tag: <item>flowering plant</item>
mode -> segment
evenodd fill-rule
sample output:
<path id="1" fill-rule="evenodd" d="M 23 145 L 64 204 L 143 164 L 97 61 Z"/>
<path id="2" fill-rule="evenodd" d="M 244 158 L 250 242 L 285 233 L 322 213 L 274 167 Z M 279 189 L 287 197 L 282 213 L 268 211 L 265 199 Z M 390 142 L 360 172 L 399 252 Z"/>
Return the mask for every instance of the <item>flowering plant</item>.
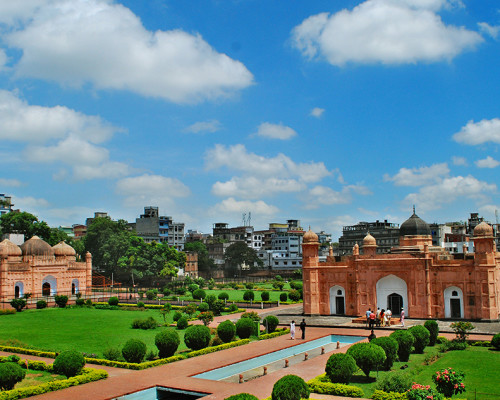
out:
<path id="1" fill-rule="evenodd" d="M 454 394 L 459 394 L 466 391 L 465 386 L 463 382 L 465 374 L 461 372 L 454 370 L 451 368 L 446 368 L 444 369 L 436 372 L 436 373 L 433 377 L 436 387 L 439 392 L 444 394 L 446 397 L 450 397 Z"/>
<path id="2" fill-rule="evenodd" d="M 443 400 L 443 395 L 437 392 L 428 385 L 422 385 L 414 382 L 409 390 L 406 392 L 408 400 Z"/>

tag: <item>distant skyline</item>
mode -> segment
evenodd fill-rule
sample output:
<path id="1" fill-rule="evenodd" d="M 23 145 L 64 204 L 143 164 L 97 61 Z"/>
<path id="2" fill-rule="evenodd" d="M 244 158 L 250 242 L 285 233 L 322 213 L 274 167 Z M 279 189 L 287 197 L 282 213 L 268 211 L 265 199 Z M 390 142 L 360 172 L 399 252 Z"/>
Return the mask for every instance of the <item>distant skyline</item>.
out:
<path id="1" fill-rule="evenodd" d="M 466 220 L 472 211 L 495 223 L 495 210 L 500 208 L 498 181 L 500 174 L 500 3 L 492 0 L 352 0 L 299 2 L 244 0 L 140 1 L 84 0 L 24 0 L 0 2 L 0 192 L 12 196 L 16 208 L 33 213 L 53 226 L 83 223 L 97 211 L 107 212 L 112 218 L 133 221 L 150 205 L 190 228 L 209 233 L 215 221 L 241 226 L 242 214 L 251 212 L 253 227 L 264 230 L 270 222 L 300 219 L 303 227 L 330 232 L 336 241 L 343 226 L 363 221 L 387 220 L 400 224 L 410 216 L 415 203 L 417 214 L 429 223 Z"/>

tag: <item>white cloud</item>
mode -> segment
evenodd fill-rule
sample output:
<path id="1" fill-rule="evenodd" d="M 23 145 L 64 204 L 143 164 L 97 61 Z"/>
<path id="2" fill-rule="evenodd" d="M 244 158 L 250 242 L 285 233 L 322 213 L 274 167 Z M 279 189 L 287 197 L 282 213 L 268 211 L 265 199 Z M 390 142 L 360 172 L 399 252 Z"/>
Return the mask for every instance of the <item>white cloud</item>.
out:
<path id="1" fill-rule="evenodd" d="M 453 156 L 452 159 L 453 165 L 458 166 L 467 166 L 468 164 L 467 159 L 464 157 Z"/>
<path id="2" fill-rule="evenodd" d="M 18 187 L 22 186 L 22 184 L 19 180 L 15 179 L 12 179 L 0 178 L 0 186 Z"/>
<path id="3" fill-rule="evenodd" d="M 256 133 L 257 136 L 259 136 L 271 139 L 287 140 L 292 138 L 296 136 L 297 132 L 291 128 L 287 126 L 281 124 L 275 124 L 267 122 L 263 122 L 265 123 L 260 124 Z"/>
<path id="4" fill-rule="evenodd" d="M 19 209 L 23 211 L 27 211 L 32 213 L 36 213 L 40 208 L 46 208 L 50 205 L 48 201 L 42 198 L 35 198 L 30 196 L 26 197 L 22 197 L 12 196 L 12 201 L 16 209 Z"/>
<path id="5" fill-rule="evenodd" d="M 197 122 L 189 126 L 185 129 L 186 132 L 193 133 L 212 133 L 216 132 L 221 129 L 221 123 L 217 120 L 208 120 L 210 121 Z"/>
<path id="6" fill-rule="evenodd" d="M 70 133 L 95 143 L 99 143 L 111 138 L 114 133 L 123 131 L 123 129 L 113 126 L 97 116 L 89 116 L 63 106 L 47 107 L 31 105 L 9 91 L 0 90 L 0 139 L 30 142 L 43 142 L 52 138 L 62 138 Z"/>
<path id="7" fill-rule="evenodd" d="M 242 201 L 235 200 L 234 198 L 229 198 L 224 200 L 220 203 L 213 207 L 211 211 L 217 215 L 236 214 L 240 214 L 244 212 L 250 212 L 254 215 L 258 215 L 260 216 L 264 215 L 268 216 L 272 216 L 278 213 L 279 209 L 277 207 L 268 204 L 263 201 L 250 201 L 246 200 Z"/>
<path id="8" fill-rule="evenodd" d="M 144 96 L 166 99 L 177 103 L 189 103 L 229 96 L 253 83 L 253 76 L 242 63 L 216 51 L 198 34 L 192 34 L 177 30 L 151 32 L 145 29 L 140 20 L 131 10 L 110 0 L 56 0 L 34 1 L 27 1 L 25 8 L 8 4 L 17 2 L 3 1 L 0 5 L 0 16 L 5 10 L 7 14 L 0 18 L 11 26 L 2 39 L 9 47 L 21 50 L 22 55 L 15 67 L 16 75 L 55 81 L 65 85 L 80 87 L 89 81 L 97 89 L 128 90 Z"/>
<path id="9" fill-rule="evenodd" d="M 323 114 L 325 110 L 325 109 L 317 107 L 316 107 L 311 110 L 310 115 L 311 116 L 318 118 L 320 118 Z"/>
<path id="10" fill-rule="evenodd" d="M 492 219 L 494 219 L 496 222 L 496 212 L 498 213 L 500 209 L 500 205 L 488 204 L 480 207 L 478 208 L 479 212 L 485 214 L 485 219 L 489 219 L 487 216 L 486 218 L 486 214 L 490 214 Z"/>
<path id="11" fill-rule="evenodd" d="M 487 142 L 500 143 L 500 118 L 493 118 L 495 119 L 488 120 L 484 119 L 476 123 L 471 120 L 458 132 L 453 135 L 453 139 L 457 142 L 472 145 L 479 145 Z"/>
<path id="12" fill-rule="evenodd" d="M 500 31 L 500 26 L 492 26 L 487 23 L 483 22 L 479 22 L 478 25 L 481 31 L 487 34 L 492 37 L 492 38 L 497 39 L 498 35 Z"/>
<path id="13" fill-rule="evenodd" d="M 486 159 L 483 159 L 475 161 L 476 166 L 479 168 L 495 168 L 500 165 L 500 162 L 494 159 L 490 156 L 487 156 Z"/>
<path id="14" fill-rule="evenodd" d="M 212 187 L 212 193 L 217 196 L 222 197 L 234 197 L 232 196 L 254 199 L 267 196 L 284 193 L 292 193 L 301 191 L 305 189 L 306 185 L 294 179 L 263 178 L 258 178 L 250 176 L 244 177 L 234 177 L 230 180 L 225 182 L 216 182 Z"/>
<path id="15" fill-rule="evenodd" d="M 240 144 L 227 147 L 218 143 L 214 148 L 207 151 L 205 157 L 205 166 L 208 171 L 225 167 L 231 170 L 240 171 L 258 177 L 269 177 L 284 178 L 297 177 L 299 181 L 307 183 L 317 182 L 331 174 L 322 162 L 296 163 L 288 157 L 283 154 L 279 154 L 275 157 L 269 158 L 252 153 L 247 152 L 245 146 Z"/>
<path id="16" fill-rule="evenodd" d="M 445 1 L 421 0 L 368 0 L 350 10 L 345 9 L 334 14 L 324 13 L 311 16 L 293 29 L 292 34 L 293 43 L 306 58 L 315 59 L 324 58 L 333 65 L 342 66 L 347 63 L 376 64 L 402 64 L 422 62 L 432 62 L 451 59 L 465 50 L 472 48 L 483 40 L 479 34 L 461 27 L 445 25 L 436 12 L 449 3 Z"/>
<path id="17" fill-rule="evenodd" d="M 133 207 L 144 207 L 144 205 L 157 205 L 164 209 L 172 207 L 175 198 L 184 198 L 190 195 L 190 189 L 176 178 L 165 177 L 160 175 L 145 174 L 135 177 L 129 177 L 119 180 L 116 184 L 116 192 L 125 197 L 125 205 Z"/>
<path id="18" fill-rule="evenodd" d="M 459 176 L 447 178 L 438 183 L 422 187 L 418 193 L 412 193 L 406 196 L 404 203 L 406 205 L 417 204 L 419 209 L 426 211 L 440 208 L 445 204 L 449 204 L 461 198 L 473 199 L 484 202 L 488 200 L 488 195 L 497 192 L 497 186 L 477 179 L 470 175 L 465 177 Z"/>
<path id="19" fill-rule="evenodd" d="M 439 164 L 435 164 L 429 167 L 411 168 L 413 169 L 401 168 L 397 174 L 392 177 L 386 173 L 384 176 L 384 181 L 392 181 L 397 186 L 419 186 L 434 182 L 439 181 L 444 177 L 448 175 L 450 171 L 446 163 Z"/>
<path id="20" fill-rule="evenodd" d="M 305 208 L 308 209 L 315 209 L 322 205 L 350 204 L 353 201 L 352 197 L 353 193 L 360 195 L 368 195 L 372 194 L 369 189 L 361 185 L 348 185 L 343 187 L 340 192 L 325 186 L 317 185 L 310 190 L 308 196 L 306 197 Z"/>

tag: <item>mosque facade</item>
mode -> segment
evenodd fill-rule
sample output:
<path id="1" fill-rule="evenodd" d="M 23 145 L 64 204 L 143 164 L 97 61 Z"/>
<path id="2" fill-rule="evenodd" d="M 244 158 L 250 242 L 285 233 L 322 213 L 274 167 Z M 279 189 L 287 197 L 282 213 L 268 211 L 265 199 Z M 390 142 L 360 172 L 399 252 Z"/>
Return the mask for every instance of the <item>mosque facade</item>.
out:
<path id="1" fill-rule="evenodd" d="M 79 293 L 90 294 L 92 283 L 92 256 L 87 253 L 85 262 L 76 262 L 76 251 L 63 241 L 53 247 L 38 237 L 34 236 L 19 246 L 6 239 L 0 243 L 0 308 L 10 308 L 10 301 L 15 298 L 22 298 L 25 294 L 30 293 L 33 299 L 42 298 L 50 299 L 57 294 L 67 295 L 68 297 L 75 296 Z"/>
<path id="2" fill-rule="evenodd" d="M 403 309 L 406 317 L 422 319 L 459 319 L 493 321 L 499 319 L 500 309 L 500 255 L 496 250 L 492 226 L 483 221 L 474 230 L 475 253 L 455 254 L 450 254 L 444 248 L 433 246 L 431 232 L 428 224 L 414 214 L 400 226 L 399 246 L 392 248 L 390 253 L 377 254 L 377 242 L 369 232 L 364 239 L 361 248 L 356 244 L 352 255 L 339 257 L 330 253 L 325 262 L 318 262 L 318 236 L 311 231 L 305 234 L 303 240 L 303 277 L 304 315 L 335 315 L 364 316 L 367 309 L 390 309 L 395 316 L 400 315 Z"/>

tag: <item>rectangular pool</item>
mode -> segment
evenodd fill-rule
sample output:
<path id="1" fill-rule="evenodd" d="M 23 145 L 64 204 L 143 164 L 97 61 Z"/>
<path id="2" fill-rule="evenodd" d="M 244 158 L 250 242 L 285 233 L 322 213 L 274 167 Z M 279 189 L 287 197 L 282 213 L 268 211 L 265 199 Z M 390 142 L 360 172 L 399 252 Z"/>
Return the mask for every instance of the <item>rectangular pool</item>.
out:
<path id="1" fill-rule="evenodd" d="M 303 343 L 290 347 L 246 360 L 192 376 L 196 378 L 219 381 L 255 368 L 265 366 L 276 361 L 288 358 L 327 345 L 334 343 L 338 341 L 343 344 L 352 344 L 364 339 L 366 337 L 356 336 L 331 335 Z"/>
<path id="2" fill-rule="evenodd" d="M 208 395 L 207 393 L 201 393 L 176 389 L 157 386 L 119 397 L 113 400 L 195 400 Z"/>

